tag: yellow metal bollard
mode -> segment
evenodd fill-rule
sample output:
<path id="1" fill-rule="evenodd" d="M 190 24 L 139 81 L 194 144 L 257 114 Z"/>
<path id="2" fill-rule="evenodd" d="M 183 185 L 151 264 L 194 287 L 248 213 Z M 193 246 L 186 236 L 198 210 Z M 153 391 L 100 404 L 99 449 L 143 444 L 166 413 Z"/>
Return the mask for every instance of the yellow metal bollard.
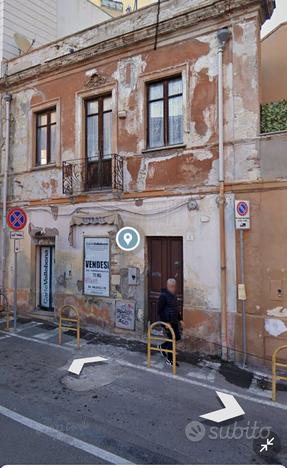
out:
<path id="1" fill-rule="evenodd" d="M 278 376 L 277 373 L 277 368 L 282 368 L 287 369 L 287 364 L 281 363 L 277 361 L 277 357 L 278 353 L 285 349 L 287 350 L 287 345 L 284 345 L 279 347 L 273 352 L 272 359 L 272 399 L 275 403 L 276 399 L 276 394 L 277 380 L 282 380 L 287 381 L 287 376 Z"/>
<path id="2" fill-rule="evenodd" d="M 62 340 L 62 335 L 63 331 L 69 331 L 67 330 L 76 331 L 77 348 L 80 349 L 80 316 L 78 311 L 74 306 L 70 305 L 65 305 L 60 308 L 59 317 L 59 343 L 61 346 Z M 64 315 L 65 311 L 69 311 L 72 310 L 75 316 L 75 318 L 71 318 L 68 316 Z M 71 325 L 72 326 L 66 325 L 65 324 L 66 323 L 76 324 L 75 326 Z"/>
<path id="3" fill-rule="evenodd" d="M 160 321 L 156 322 L 155 322 L 149 326 L 148 331 L 147 355 L 147 365 L 150 369 L 151 363 L 151 351 L 159 351 L 157 352 L 163 351 L 167 353 L 171 353 L 172 355 L 173 367 L 173 373 L 175 376 L 176 372 L 176 339 L 174 331 L 170 324 Z M 159 326 L 163 326 L 168 329 L 171 333 L 172 338 L 171 339 L 163 337 L 160 337 L 152 335 L 152 330 Z M 158 347 L 152 346 L 151 341 L 151 340 L 160 341 L 171 342 L 172 344 L 172 350 L 164 349 L 159 349 Z"/>

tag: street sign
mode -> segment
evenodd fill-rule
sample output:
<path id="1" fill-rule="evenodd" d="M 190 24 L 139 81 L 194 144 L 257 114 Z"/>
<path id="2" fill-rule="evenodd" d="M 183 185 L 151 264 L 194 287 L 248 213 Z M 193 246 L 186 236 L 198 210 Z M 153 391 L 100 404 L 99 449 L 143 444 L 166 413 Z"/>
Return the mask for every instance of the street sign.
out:
<path id="1" fill-rule="evenodd" d="M 24 239 L 24 232 L 22 231 L 11 231 L 10 234 L 10 239 Z"/>
<path id="2" fill-rule="evenodd" d="M 244 218 L 249 217 L 249 201 L 241 200 L 236 200 L 236 216 L 240 218 Z"/>
<path id="3" fill-rule="evenodd" d="M 240 230 L 246 230 L 250 229 L 250 218 L 245 218 L 239 219 L 237 218 L 235 219 L 236 229 Z"/>
<path id="4" fill-rule="evenodd" d="M 236 229 L 246 230 L 250 229 L 250 202 L 245 200 L 236 200 L 235 203 L 235 221 Z"/>
<path id="5" fill-rule="evenodd" d="M 25 211 L 21 208 L 17 207 L 10 209 L 7 215 L 7 223 L 10 229 L 14 231 L 19 231 L 24 229 L 27 223 L 27 215 Z"/>

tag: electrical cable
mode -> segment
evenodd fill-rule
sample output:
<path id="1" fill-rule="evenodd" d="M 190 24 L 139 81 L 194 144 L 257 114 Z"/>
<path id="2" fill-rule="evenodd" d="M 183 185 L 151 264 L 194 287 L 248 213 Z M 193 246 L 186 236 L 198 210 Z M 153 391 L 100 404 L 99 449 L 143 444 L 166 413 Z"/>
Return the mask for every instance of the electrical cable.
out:
<path id="1" fill-rule="evenodd" d="M 158 0 L 157 9 L 156 27 L 155 31 L 155 35 L 154 50 L 156 50 L 157 49 L 158 37 L 159 22 L 160 12 L 161 0 Z"/>
<path id="2" fill-rule="evenodd" d="M 169 213 L 176 211 L 176 210 L 185 206 L 188 204 L 188 200 L 185 201 L 174 206 L 159 210 L 150 212 L 146 212 L 142 213 L 121 208 L 116 208 L 109 206 L 102 205 L 102 206 L 91 207 L 77 208 L 71 212 L 58 214 L 59 217 L 71 216 L 76 213 L 79 214 L 85 214 L 90 215 L 90 212 L 84 212 L 85 209 L 90 210 L 100 210 L 109 212 L 120 212 L 138 216 L 151 216 Z M 29 209 L 29 207 L 27 211 L 34 212 L 39 211 L 46 212 L 50 212 L 50 210 L 46 208 L 37 208 Z"/>

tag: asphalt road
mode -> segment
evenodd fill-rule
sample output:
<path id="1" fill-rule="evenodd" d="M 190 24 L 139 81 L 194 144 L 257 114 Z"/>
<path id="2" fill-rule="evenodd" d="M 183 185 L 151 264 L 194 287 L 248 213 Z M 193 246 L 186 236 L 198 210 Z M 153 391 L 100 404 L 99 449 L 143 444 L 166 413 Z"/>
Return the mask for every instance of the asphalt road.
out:
<path id="1" fill-rule="evenodd" d="M 1 465 L 8 464 L 98 464 L 103 464 L 102 460 L 77 449 L 69 446 L 64 443 L 56 441 L 49 437 L 26 427 L 5 417 L 0 416 L 0 427 L 1 435 L 0 452 Z"/>
<path id="2" fill-rule="evenodd" d="M 55 331 L 48 332 L 36 326 L 27 326 L 15 336 L 0 335 L 1 370 L 0 377 L 0 464 L 84 464 L 115 463 L 119 460 L 145 464 L 261 464 L 266 462 L 254 452 L 252 431 L 256 423 L 257 429 L 268 428 L 275 432 L 281 440 L 281 452 L 268 459 L 269 463 L 287 464 L 287 452 L 286 423 L 287 405 L 281 398 L 281 406 L 270 405 L 270 398 L 248 392 L 225 381 L 215 383 L 217 389 L 238 393 L 237 400 L 247 414 L 239 420 L 219 427 L 200 419 L 200 415 L 220 408 L 212 382 L 185 376 L 195 375 L 196 369 L 185 363 L 178 371 L 177 379 L 172 377 L 169 369 L 164 369 L 160 362 L 151 373 L 144 366 L 145 355 L 110 345 L 84 343 L 79 354 L 75 349 L 73 340 L 68 336 L 62 349 L 56 345 Z M 87 366 L 79 377 L 69 376 L 67 370 L 73 358 L 94 355 L 109 357 L 109 363 Z"/>

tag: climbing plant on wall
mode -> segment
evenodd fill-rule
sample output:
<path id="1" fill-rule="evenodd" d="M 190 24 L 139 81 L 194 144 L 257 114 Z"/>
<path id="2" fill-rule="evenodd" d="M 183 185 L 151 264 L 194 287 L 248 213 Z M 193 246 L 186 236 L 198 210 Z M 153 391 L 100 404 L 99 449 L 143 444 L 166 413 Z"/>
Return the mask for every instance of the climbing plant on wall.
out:
<path id="1" fill-rule="evenodd" d="M 268 103 L 261 106 L 261 133 L 267 133 L 279 131 L 287 131 L 287 100 L 282 100 L 277 102 Z"/>

